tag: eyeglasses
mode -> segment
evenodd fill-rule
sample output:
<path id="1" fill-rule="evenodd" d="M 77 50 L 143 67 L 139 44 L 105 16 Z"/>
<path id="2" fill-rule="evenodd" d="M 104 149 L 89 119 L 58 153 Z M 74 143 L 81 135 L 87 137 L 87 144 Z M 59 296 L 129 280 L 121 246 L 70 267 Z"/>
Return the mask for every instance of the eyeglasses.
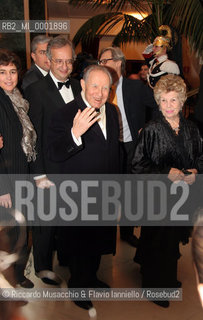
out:
<path id="1" fill-rule="evenodd" d="M 51 61 L 53 61 L 56 65 L 61 66 L 65 65 L 63 64 L 67 65 L 71 65 L 75 62 L 74 61 L 73 59 L 61 60 L 63 59 L 51 59 Z"/>
<path id="2" fill-rule="evenodd" d="M 110 59 L 106 59 L 98 60 L 98 64 L 101 64 L 106 65 L 108 61 L 113 60 L 115 59 L 112 58 L 108 58 Z"/>

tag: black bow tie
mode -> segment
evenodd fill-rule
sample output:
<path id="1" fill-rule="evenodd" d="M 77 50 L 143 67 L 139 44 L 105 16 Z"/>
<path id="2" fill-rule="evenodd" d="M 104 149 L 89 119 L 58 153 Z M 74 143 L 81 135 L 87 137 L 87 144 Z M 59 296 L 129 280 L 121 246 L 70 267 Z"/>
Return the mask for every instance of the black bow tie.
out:
<path id="1" fill-rule="evenodd" d="M 61 89 L 63 86 L 64 85 L 68 88 L 69 88 L 70 82 L 68 79 L 66 82 L 58 82 L 58 90 L 62 90 Z"/>

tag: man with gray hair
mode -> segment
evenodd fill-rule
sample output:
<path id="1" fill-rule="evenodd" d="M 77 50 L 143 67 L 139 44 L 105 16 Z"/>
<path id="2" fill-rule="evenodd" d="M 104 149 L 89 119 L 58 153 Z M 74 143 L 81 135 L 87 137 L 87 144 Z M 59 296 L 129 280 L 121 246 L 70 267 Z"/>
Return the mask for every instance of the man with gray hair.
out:
<path id="1" fill-rule="evenodd" d="M 23 92 L 26 88 L 28 86 L 32 83 L 33 83 L 41 79 L 45 76 L 46 76 L 49 71 L 50 67 L 50 63 L 48 58 L 47 57 L 46 53 L 48 42 L 53 38 L 43 35 L 39 35 L 35 37 L 34 37 L 31 44 L 31 56 L 34 62 L 31 66 L 31 67 L 25 74 L 23 78 L 22 85 Z"/>
<path id="2" fill-rule="evenodd" d="M 63 107 L 69 102 L 73 100 L 75 96 L 79 94 L 81 90 L 79 81 L 69 77 L 72 71 L 75 58 L 75 53 L 71 41 L 60 36 L 57 36 L 48 43 L 47 50 L 47 56 L 50 62 L 50 72 L 43 79 L 36 82 L 27 87 L 25 91 L 25 96 L 30 104 L 29 115 L 37 133 L 37 143 L 36 148 L 38 156 L 31 169 L 31 173 L 36 175 L 36 182 L 39 187 L 42 183 L 45 188 L 50 186 L 49 180 L 47 178 L 46 174 L 55 174 L 59 173 L 59 165 L 50 161 L 47 156 L 47 137 L 48 129 L 53 113 Z M 41 278 L 43 282 L 54 285 L 58 285 L 58 279 L 52 271 L 52 261 L 53 251 L 55 244 L 57 229 L 56 227 L 33 227 L 33 248 L 34 264 L 36 275 Z M 67 261 L 64 261 L 63 257 L 58 255 L 59 263 L 62 265 L 67 265 Z"/>
<path id="3" fill-rule="evenodd" d="M 112 80 L 109 72 L 106 68 L 96 65 L 91 65 L 85 69 L 84 75 L 81 81 L 82 93 L 66 106 L 61 109 L 56 111 L 52 118 L 48 136 L 48 157 L 53 161 L 59 163 L 62 174 L 114 174 L 119 173 L 119 127 L 117 111 L 112 105 L 107 102 Z M 62 227 L 58 237 L 59 244 L 64 256 L 68 256 L 71 276 L 68 283 L 68 288 L 109 288 L 107 284 L 97 278 L 97 273 L 100 263 L 101 255 L 106 254 L 115 254 L 116 246 L 116 226 L 70 226 Z M 80 307 L 89 310 L 92 306 L 91 300 L 85 301 L 73 301 Z M 101 209 L 99 205 L 95 209 L 101 216 Z"/>
<path id="4" fill-rule="evenodd" d="M 102 66 L 107 67 L 112 73 L 114 85 L 112 88 L 112 92 L 110 95 L 110 102 L 115 105 L 121 116 L 121 129 L 120 142 L 123 153 L 123 173 L 131 173 L 131 164 L 139 132 L 139 130 L 145 125 L 145 119 L 146 107 L 157 108 L 151 90 L 146 86 L 145 86 L 141 80 L 133 80 L 125 78 L 125 71 L 126 59 L 121 49 L 117 47 L 107 47 L 100 52 L 98 63 Z M 121 226 L 120 229 L 121 239 L 133 246 L 137 248 L 138 240 L 133 233 L 133 226 L 126 226 L 128 227 Z"/>

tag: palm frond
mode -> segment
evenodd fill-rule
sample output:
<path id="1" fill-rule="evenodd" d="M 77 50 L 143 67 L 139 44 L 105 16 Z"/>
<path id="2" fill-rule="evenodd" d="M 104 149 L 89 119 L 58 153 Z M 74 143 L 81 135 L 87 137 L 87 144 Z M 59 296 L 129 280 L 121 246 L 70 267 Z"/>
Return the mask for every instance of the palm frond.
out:
<path id="1" fill-rule="evenodd" d="M 109 13 L 97 15 L 88 20 L 78 31 L 74 37 L 73 42 L 76 47 L 80 41 L 87 43 L 94 39 L 94 37 L 101 37 L 107 34 L 117 25 L 122 22 L 123 22 L 122 28 L 115 38 L 114 43 L 117 45 L 121 43 L 132 42 L 151 42 L 157 33 L 156 27 L 153 22 L 152 16 L 149 16 L 142 20 L 141 21 L 130 15 L 120 12 L 114 13 Z"/>
<path id="2" fill-rule="evenodd" d="M 148 19 L 139 20 L 130 15 L 124 14 L 124 22 L 121 31 L 118 33 L 113 42 L 114 45 L 118 46 L 121 44 L 129 42 L 151 42 L 151 39 L 153 39 L 153 29 L 149 27 L 148 22 L 153 19 L 152 18 L 151 16 L 147 17 Z"/>
<path id="3" fill-rule="evenodd" d="M 142 10 L 143 3 L 151 9 L 152 14 L 140 21 L 130 15 L 118 12 L 118 8 L 123 8 L 126 1 L 122 0 L 110 0 L 106 2 L 106 7 L 112 10 L 116 8 L 117 12 L 109 12 L 95 16 L 87 21 L 79 30 L 72 41 L 77 45 L 80 41 L 85 42 L 91 41 L 96 36 L 101 37 L 109 32 L 119 23 L 123 22 L 123 25 L 120 31 L 115 38 L 114 44 L 119 44 L 134 41 L 152 41 L 157 35 L 159 33 L 158 28 L 161 24 L 168 24 L 174 27 L 179 34 L 184 34 L 189 40 L 192 47 L 200 56 L 203 55 L 203 9 L 200 0 L 148 0 L 144 1 L 138 0 L 127 1 L 134 7 L 136 11 Z M 100 7 L 105 2 L 101 0 L 90 1 L 88 0 L 71 0 L 70 3 L 74 3 L 80 5 L 90 4 L 96 7 Z"/>
<path id="4" fill-rule="evenodd" d="M 173 23 L 175 27 L 180 33 L 185 35 L 188 38 L 192 48 L 201 56 L 203 55 L 203 32 L 202 34 L 203 26 L 203 9 L 202 5 L 199 0 L 181 0 L 177 1 L 173 1 L 171 5 L 168 13 L 168 17 L 169 23 Z"/>
<path id="5" fill-rule="evenodd" d="M 93 0 L 95 1 L 87 0 L 69 0 L 69 4 L 80 7 L 83 6 L 88 6 L 94 9 L 100 8 L 102 6 L 100 5 L 105 5 L 105 7 L 106 9 L 111 11 L 116 9 L 116 11 L 119 11 L 125 9 L 127 4 L 129 5 L 130 4 L 132 8 L 135 8 L 138 12 L 143 11 L 146 7 L 146 3 L 145 5 L 144 1 L 138 0 L 128 0 L 130 1 L 122 0 Z"/>
<path id="6" fill-rule="evenodd" d="M 107 26 L 108 22 L 108 21 L 113 22 L 120 16 L 120 13 L 116 13 L 108 12 L 110 13 L 100 14 L 95 16 L 90 19 L 84 24 L 82 26 L 77 32 L 73 39 L 73 42 L 76 47 L 80 41 L 83 42 L 87 43 L 92 40 L 101 33 L 101 29 L 103 32 L 103 26 Z"/>

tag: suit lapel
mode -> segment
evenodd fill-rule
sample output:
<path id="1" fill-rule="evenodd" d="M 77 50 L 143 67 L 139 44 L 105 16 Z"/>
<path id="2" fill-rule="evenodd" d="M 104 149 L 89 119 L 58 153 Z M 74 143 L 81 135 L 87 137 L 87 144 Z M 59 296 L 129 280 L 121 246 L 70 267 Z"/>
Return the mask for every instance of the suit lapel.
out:
<path id="1" fill-rule="evenodd" d="M 65 104 L 65 103 L 59 91 L 54 82 L 49 74 L 45 77 L 45 83 L 46 81 L 47 88 L 46 90 L 48 95 L 50 96 L 51 100 L 54 100 L 56 107 L 59 108 L 63 107 Z"/>
<path id="2" fill-rule="evenodd" d="M 41 71 L 37 68 L 35 64 L 32 64 L 31 68 L 29 69 L 32 70 L 37 74 L 38 77 L 39 75 L 39 78 L 43 79 L 44 77 Z"/>
<path id="3" fill-rule="evenodd" d="M 81 90 L 80 84 L 76 82 L 76 80 L 71 78 L 70 76 L 70 83 L 74 98 L 78 95 L 80 94 Z"/>
<path id="4" fill-rule="evenodd" d="M 127 85 L 126 80 L 127 79 L 123 78 L 122 90 L 123 100 L 125 112 L 127 117 L 128 117 L 127 110 L 126 106 L 128 105 L 128 98 L 127 100 L 128 94 L 126 95 L 125 93 L 129 91 Z"/>
<path id="5" fill-rule="evenodd" d="M 107 137 L 107 141 L 110 142 L 114 132 L 114 129 L 112 115 L 111 108 L 114 108 L 114 106 L 112 105 L 109 106 L 106 102 L 106 125 Z"/>

